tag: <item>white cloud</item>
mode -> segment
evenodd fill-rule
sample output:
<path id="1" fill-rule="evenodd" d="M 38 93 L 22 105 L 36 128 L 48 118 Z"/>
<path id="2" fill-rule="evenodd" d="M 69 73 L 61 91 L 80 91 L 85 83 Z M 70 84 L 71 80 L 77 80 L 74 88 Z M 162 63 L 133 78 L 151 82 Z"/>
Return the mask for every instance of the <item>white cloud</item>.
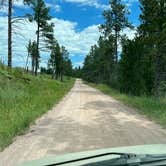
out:
<path id="1" fill-rule="evenodd" d="M 137 30 L 136 28 L 134 29 L 125 28 L 122 33 L 122 36 L 124 34 L 125 35 L 129 38 L 128 39 L 132 40 L 132 38 L 133 40 L 136 34 Z M 118 52 L 122 52 L 122 46 L 120 43 L 118 47 Z"/>
<path id="2" fill-rule="evenodd" d="M 96 0 L 64 0 L 62 1 L 68 2 L 80 4 L 85 6 L 89 6 L 97 8 L 105 9 L 108 8 L 108 5 L 102 4 L 98 2 L 100 1 Z"/>
<path id="3" fill-rule="evenodd" d="M 51 3 L 47 3 L 46 1 L 46 6 L 56 11 L 56 12 L 60 12 L 61 10 L 61 6 L 57 4 Z"/>
<path id="4" fill-rule="evenodd" d="M 61 10 L 61 6 L 57 4 L 57 5 L 54 6 L 54 8 L 56 12 L 60 12 Z"/>
<path id="5" fill-rule="evenodd" d="M 89 6 L 102 9 L 106 9 L 109 8 L 109 5 L 107 5 L 103 3 L 101 3 L 102 1 L 99 2 L 99 0 L 64 0 L 62 1 L 68 2 L 80 4 L 84 6 Z M 138 2 L 138 0 L 123 0 L 121 1 L 127 4 L 127 6 L 131 6 L 134 2 Z"/>
<path id="6" fill-rule="evenodd" d="M 130 40 L 134 39 L 137 29 L 135 27 L 134 31 L 133 29 L 126 28 L 123 30 L 123 34 L 126 34 L 127 36 Z"/>
<path id="7" fill-rule="evenodd" d="M 98 39 L 99 35 L 98 27 L 97 25 L 93 25 L 86 28 L 82 31 L 80 32 L 76 32 L 77 24 L 78 23 L 63 20 L 61 19 L 54 18 L 53 20 L 52 18 L 52 22 L 54 22 L 55 26 L 54 31 L 55 29 L 55 36 L 59 43 L 67 48 L 71 54 L 77 54 L 85 56 L 88 52 L 90 48 L 90 46 L 95 44 Z"/>
<path id="8" fill-rule="evenodd" d="M 0 9 L 0 13 L 7 14 L 8 12 L 8 7 L 6 6 L 1 6 Z"/>
<path id="9" fill-rule="evenodd" d="M 60 19 L 55 18 L 51 20 L 55 25 L 55 36 L 58 41 L 60 45 L 64 45 L 70 53 L 72 55 L 80 55 L 85 56 L 89 51 L 90 47 L 96 43 L 98 39 L 99 35 L 98 29 L 97 25 L 93 25 L 86 28 L 83 31 L 79 32 L 76 31 L 77 25 L 77 23 Z M 16 25 L 20 28 L 16 30 L 22 36 L 18 35 L 14 35 L 13 38 L 14 43 L 13 44 L 13 58 L 14 64 L 18 65 L 18 61 L 21 64 L 25 64 L 26 57 L 27 55 L 26 46 L 30 38 L 31 39 L 35 39 L 35 33 L 36 27 L 35 23 L 24 22 L 24 24 L 22 21 Z M 0 21 L 1 25 L 0 30 L 1 34 L 0 47 L 0 59 L 4 60 L 6 63 L 7 57 L 7 17 L 0 17 Z M 46 61 L 49 55 L 46 53 L 42 52 L 41 54 L 42 56 L 42 60 Z"/>
<path id="10" fill-rule="evenodd" d="M 86 28 L 79 32 L 77 30 L 77 23 L 61 19 L 55 18 L 54 18 L 50 21 L 55 24 L 54 33 L 55 33 L 55 37 L 61 45 L 64 45 L 69 52 L 71 56 L 83 56 L 87 55 L 89 51 L 91 46 L 97 43 L 100 34 L 98 30 L 98 25 L 92 25 Z M 35 33 L 36 29 L 36 24 L 34 23 L 24 22 L 22 21 L 16 25 L 20 28 L 15 31 L 19 34 L 14 34 L 13 39 L 13 60 L 15 65 L 21 64 L 25 64 L 26 59 L 27 55 L 26 45 L 27 45 L 29 40 L 31 39 L 35 39 L 36 37 Z M 7 57 L 7 17 L 0 17 L 0 24 L 1 22 L 0 31 L 1 32 L 0 39 L 1 37 L 0 44 L 0 59 L 4 60 L 6 63 Z M 135 35 L 135 31 L 132 31 L 128 29 L 125 29 L 123 33 L 127 34 L 127 36 L 131 39 L 133 39 Z M 44 64 L 47 61 L 49 54 L 48 52 L 43 52 L 41 53 L 42 59 L 41 57 L 42 62 L 40 63 Z M 77 62 L 73 65 L 75 66 L 78 65 Z"/>
<path id="11" fill-rule="evenodd" d="M 54 8 L 56 12 L 62 11 L 61 10 L 60 4 L 59 6 L 56 1 L 56 4 L 55 2 L 53 3 L 51 3 L 45 2 L 46 6 L 52 8 L 53 10 Z M 27 4 L 26 6 L 23 1 L 24 0 L 18 0 L 14 2 L 14 7 L 22 8 L 27 9 L 25 8 L 29 8 Z"/>
<path id="12" fill-rule="evenodd" d="M 13 60 L 14 64 L 18 64 L 19 61 L 22 65 L 22 63 L 25 62 L 26 56 L 27 55 L 26 50 L 26 44 L 28 43 L 29 39 L 34 39 L 35 35 L 35 27 L 36 27 L 35 23 L 29 23 L 25 21 L 20 21 L 17 25 L 17 27 L 13 26 L 14 31 L 13 36 Z M 0 59 L 4 61 L 5 62 L 7 62 L 7 17 L 0 17 L 0 21 L 1 25 L 0 30 L 1 34 L 0 47 Z"/>
<path id="13" fill-rule="evenodd" d="M 122 0 L 122 2 L 123 2 L 129 7 L 133 5 L 133 3 L 138 2 L 138 0 Z"/>
<path id="14" fill-rule="evenodd" d="M 13 2 L 13 7 L 12 11 L 14 14 L 15 10 L 15 7 L 19 8 L 24 9 L 24 10 L 30 8 L 26 5 L 24 5 L 23 0 L 18 0 Z M 8 5 L 7 1 L 3 1 L 5 2 L 2 4 L 0 4 L 0 16 L 5 15 L 8 13 Z"/>
<path id="15" fill-rule="evenodd" d="M 14 7 L 24 8 L 28 8 L 28 6 L 24 4 L 23 0 L 16 0 L 18 1 L 14 1 L 13 5 L 14 3 Z"/>

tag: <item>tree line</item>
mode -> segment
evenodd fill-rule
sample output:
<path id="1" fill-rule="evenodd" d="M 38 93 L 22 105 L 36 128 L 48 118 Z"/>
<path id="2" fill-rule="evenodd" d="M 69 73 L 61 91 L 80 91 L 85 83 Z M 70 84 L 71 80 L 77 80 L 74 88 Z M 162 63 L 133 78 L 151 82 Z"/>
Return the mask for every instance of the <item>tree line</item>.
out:
<path id="1" fill-rule="evenodd" d="M 38 71 L 40 67 L 41 55 L 41 51 L 49 51 L 51 52 L 50 57 L 48 61 L 48 69 L 46 69 L 42 67 L 40 71 L 47 73 L 52 74 L 52 78 L 54 78 L 58 79 L 60 77 L 62 81 L 63 79 L 63 75 L 65 74 L 70 76 L 71 75 L 72 65 L 71 61 L 69 58 L 69 54 L 65 47 L 64 46 L 60 46 L 54 35 L 54 24 L 50 22 L 52 17 L 51 17 L 49 13 L 50 11 L 49 7 L 47 7 L 44 1 L 45 0 L 24 0 L 24 5 L 28 5 L 32 10 L 32 13 L 28 13 L 22 18 L 24 19 L 28 19 L 29 22 L 35 22 L 37 26 L 36 29 L 36 39 L 34 40 L 30 39 L 29 42 L 26 47 L 27 47 L 27 51 L 28 53 L 25 66 L 26 70 L 28 67 L 28 62 L 30 57 L 31 61 L 31 70 L 32 74 L 37 75 Z M 12 48 L 13 22 L 14 24 L 12 12 L 13 6 L 14 1 L 12 0 L 1 0 L 1 5 L 8 4 L 8 68 L 12 70 L 12 56 L 13 58 Z"/>
<path id="2" fill-rule="evenodd" d="M 126 5 L 121 2 L 121 0 L 110 0 L 109 3 L 110 8 L 104 11 L 103 14 L 105 21 L 105 23 L 99 27 L 101 34 L 97 44 L 91 47 L 91 49 L 89 53 L 85 59 L 84 64 L 81 75 L 85 80 L 97 83 L 104 83 L 123 92 L 134 95 L 155 95 L 157 96 L 166 95 L 166 4 L 165 0 L 139 0 L 141 12 L 140 17 L 140 24 L 138 27 L 134 27 L 128 20 L 127 15 L 131 13 L 127 9 Z M 127 36 L 123 34 L 123 30 L 127 28 L 130 29 L 136 28 L 136 33 L 134 39 L 131 40 L 127 38 Z M 122 47 L 122 51 L 118 48 L 121 46 Z"/>

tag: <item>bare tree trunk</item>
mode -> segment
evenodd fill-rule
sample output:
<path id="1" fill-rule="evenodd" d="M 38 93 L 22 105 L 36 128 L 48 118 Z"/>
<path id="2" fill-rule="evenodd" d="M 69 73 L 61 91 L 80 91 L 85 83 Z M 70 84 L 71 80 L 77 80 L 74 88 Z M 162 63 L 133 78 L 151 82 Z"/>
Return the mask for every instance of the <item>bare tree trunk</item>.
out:
<path id="1" fill-rule="evenodd" d="M 32 58 L 32 75 L 34 75 L 35 64 L 35 60 L 33 56 Z"/>
<path id="2" fill-rule="evenodd" d="M 35 76 L 37 76 L 38 65 L 39 51 L 39 42 L 40 38 L 39 40 L 40 36 L 40 30 L 39 23 L 40 25 L 39 19 L 40 15 L 39 17 L 39 12 L 38 14 L 37 18 L 38 16 L 37 27 L 37 55 L 34 57 L 36 58 L 35 61 L 36 62 L 35 65 Z M 39 5 L 39 0 L 37 2 Z"/>
<path id="3" fill-rule="evenodd" d="M 37 55 L 35 57 L 35 75 L 37 76 L 38 65 L 39 51 L 39 34 L 40 36 L 39 31 L 39 26 L 38 24 L 37 37 Z"/>
<path id="4" fill-rule="evenodd" d="M 29 51 L 28 53 L 25 66 L 25 70 L 26 70 L 28 66 L 28 62 L 30 54 Z"/>
<path id="5" fill-rule="evenodd" d="M 12 0 L 9 0 L 8 3 L 8 66 L 10 70 L 12 67 L 12 19 L 11 21 L 12 17 L 12 2 L 13 4 Z"/>

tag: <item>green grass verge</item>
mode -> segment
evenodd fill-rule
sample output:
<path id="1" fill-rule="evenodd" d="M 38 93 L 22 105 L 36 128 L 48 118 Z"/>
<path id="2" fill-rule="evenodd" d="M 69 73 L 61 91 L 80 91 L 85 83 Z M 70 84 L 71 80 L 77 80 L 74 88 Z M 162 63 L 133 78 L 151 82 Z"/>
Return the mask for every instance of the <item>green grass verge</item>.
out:
<path id="1" fill-rule="evenodd" d="M 130 96 L 125 94 L 123 94 L 117 91 L 110 88 L 109 86 L 101 84 L 96 84 L 88 83 L 88 85 L 89 85 L 96 88 L 106 94 L 111 96 L 116 99 L 123 102 L 124 104 L 132 107 L 137 109 L 138 111 L 139 112 L 145 115 L 150 119 L 155 121 L 156 122 L 160 124 L 164 127 L 166 127 L 166 98 L 158 98 L 141 96 L 141 97 L 134 96 Z"/>
<path id="2" fill-rule="evenodd" d="M 17 69 L 12 71 L 12 73 L 0 68 L 0 150 L 1 150 L 12 142 L 12 139 L 17 135 L 24 133 L 25 129 L 29 127 L 30 123 L 34 122 L 36 118 L 40 117 L 44 113 L 48 111 L 55 104 L 62 99 L 62 98 L 72 87 L 74 83 L 75 79 L 65 79 L 63 82 L 52 80 L 45 76 L 34 77 L 30 75 L 24 74 Z"/>

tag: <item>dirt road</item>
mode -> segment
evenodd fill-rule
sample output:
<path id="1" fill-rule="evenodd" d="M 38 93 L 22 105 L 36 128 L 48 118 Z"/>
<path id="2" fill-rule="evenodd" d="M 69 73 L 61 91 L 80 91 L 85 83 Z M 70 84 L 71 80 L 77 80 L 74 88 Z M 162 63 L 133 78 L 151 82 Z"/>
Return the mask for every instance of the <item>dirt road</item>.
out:
<path id="1" fill-rule="evenodd" d="M 53 154 L 62 154 L 72 152 L 88 150 L 121 146 L 126 146 L 144 144 L 166 143 L 166 130 L 163 129 L 158 125 L 150 121 L 132 109 L 123 105 L 119 102 L 82 83 L 81 80 L 77 80 L 71 92 L 51 111 L 46 114 L 36 122 L 24 136 L 17 137 L 13 144 L 0 153 L 0 166 L 12 166 L 23 161 L 36 159 Z"/>

